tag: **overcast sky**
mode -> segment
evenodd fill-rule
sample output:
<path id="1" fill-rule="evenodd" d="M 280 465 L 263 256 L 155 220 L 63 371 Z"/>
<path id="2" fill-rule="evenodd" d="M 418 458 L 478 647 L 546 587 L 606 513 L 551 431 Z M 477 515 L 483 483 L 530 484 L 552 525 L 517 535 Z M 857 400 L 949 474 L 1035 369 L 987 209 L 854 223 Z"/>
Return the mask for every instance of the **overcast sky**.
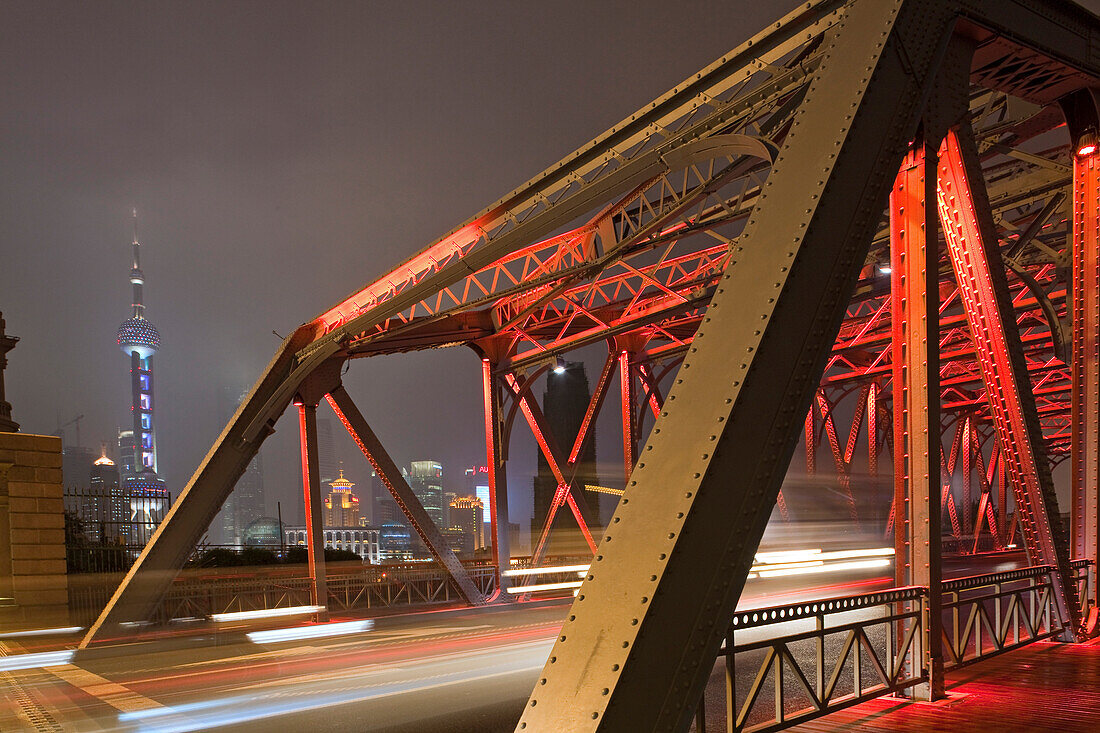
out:
<path id="1" fill-rule="evenodd" d="M 114 344 L 117 325 L 129 315 L 129 209 L 139 207 L 148 317 L 161 331 L 164 345 L 156 358 L 160 466 L 171 488 L 179 493 L 220 429 L 216 394 L 222 385 L 250 386 L 285 335 L 473 213 L 731 48 L 798 3 L 789 0 L 741 1 L 517 2 L 2 2 L 0 11 L 0 309 L 20 344 L 10 356 L 7 396 L 24 431 L 48 434 L 80 413 L 85 446 L 113 440 L 129 418 L 128 360 Z M 478 360 L 466 349 L 354 362 L 345 381 L 398 462 L 436 457 L 451 477 L 483 459 Z M 300 506 L 295 426 L 285 417 L 263 451 L 270 513 L 276 500 Z M 535 446 L 517 430 L 509 479 L 519 520 L 526 525 Z M 612 472 L 621 464 L 613 409 L 599 434 L 600 459 Z M 353 481 L 365 478 L 365 464 L 347 443 L 340 447 Z"/>

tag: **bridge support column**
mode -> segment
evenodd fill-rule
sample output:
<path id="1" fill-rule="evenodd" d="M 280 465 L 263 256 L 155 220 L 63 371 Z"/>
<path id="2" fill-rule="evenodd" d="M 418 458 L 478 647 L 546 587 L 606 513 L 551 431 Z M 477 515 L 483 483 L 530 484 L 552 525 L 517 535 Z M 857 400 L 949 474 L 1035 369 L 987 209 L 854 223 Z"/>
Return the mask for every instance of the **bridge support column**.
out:
<path id="1" fill-rule="evenodd" d="M 1100 120 L 1095 90 L 1082 90 L 1062 100 L 1074 151 L 1072 196 L 1072 271 L 1070 309 L 1072 332 L 1071 357 L 1071 450 L 1072 472 L 1071 543 L 1074 559 L 1090 559 L 1091 591 L 1085 602 L 1095 610 L 1100 604 L 1100 591 L 1096 564 L 1100 558 L 1100 143 L 1097 139 L 1097 127 Z M 1089 624 L 1095 626 L 1094 615 Z"/>
<path id="2" fill-rule="evenodd" d="M 503 438 L 503 424 L 501 419 L 502 389 L 498 378 L 494 376 L 492 364 L 488 358 L 482 358 L 482 370 L 487 476 L 489 486 L 492 557 L 496 573 L 497 599 L 506 598 L 509 579 L 503 575 L 510 568 L 510 527 L 508 503 L 506 462 L 506 442 Z"/>
<path id="3" fill-rule="evenodd" d="M 327 581 L 325 565 L 321 501 L 316 414 L 317 404 L 298 401 L 302 469 L 302 475 L 307 541 L 308 570 L 311 583 L 310 587 L 311 605 L 327 607 Z M 327 620 L 327 610 L 318 614 L 318 620 Z"/>
<path id="4" fill-rule="evenodd" d="M 922 138 L 913 145 L 903 162 L 890 195 L 890 218 L 894 431 L 894 521 L 896 582 L 899 586 L 918 585 L 930 589 L 923 605 L 919 664 L 928 674 L 928 682 L 914 688 L 913 697 L 929 701 L 945 697 L 942 637 L 940 450 L 938 272 L 938 253 L 935 213 L 927 207 L 935 198 L 936 149 Z"/>

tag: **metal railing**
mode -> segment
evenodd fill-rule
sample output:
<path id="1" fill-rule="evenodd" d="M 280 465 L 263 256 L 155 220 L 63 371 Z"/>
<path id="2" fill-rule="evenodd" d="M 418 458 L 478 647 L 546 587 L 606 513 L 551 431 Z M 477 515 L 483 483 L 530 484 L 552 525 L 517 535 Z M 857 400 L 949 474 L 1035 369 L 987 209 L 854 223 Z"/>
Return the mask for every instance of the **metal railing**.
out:
<path id="1" fill-rule="evenodd" d="M 1037 566 L 1007 572 L 948 580 L 943 583 L 943 641 L 944 663 L 946 669 L 958 668 L 1036 642 L 1054 637 L 1065 631 L 1055 606 L 1052 579 L 1053 567 Z"/>
<path id="2" fill-rule="evenodd" d="M 244 574 L 231 567 L 212 575 L 210 571 L 186 571 L 176 579 L 150 621 L 161 623 L 180 618 L 208 617 L 212 614 L 306 605 L 311 604 L 309 579 L 301 575 L 301 567 L 274 567 Z M 329 609 L 335 613 L 403 605 L 424 605 L 459 602 L 463 599 L 454 582 L 442 569 L 404 566 L 374 566 L 366 568 L 331 572 L 327 578 Z M 120 580 L 121 574 L 97 580 L 91 577 L 70 578 L 70 618 L 73 623 L 87 625 L 97 617 Z M 489 565 L 473 565 L 466 567 L 476 587 L 486 596 L 495 591 L 495 570 Z"/>
<path id="3" fill-rule="evenodd" d="M 724 669 L 725 731 L 761 733 L 782 730 L 874 698 L 905 691 L 929 680 L 922 666 L 923 619 L 926 613 L 928 590 L 923 587 L 905 587 L 879 592 L 737 612 L 732 621 L 717 660 Z M 1064 630 L 1054 602 L 1051 566 L 1037 566 L 1007 572 L 947 580 L 941 586 L 944 669 L 954 669 L 1061 634 Z M 1089 562 L 1073 561 L 1073 577 L 1083 600 L 1089 597 Z M 705 692 L 695 715 L 696 733 L 707 731 Z"/>
<path id="4" fill-rule="evenodd" d="M 719 656 L 725 663 L 727 730 L 776 731 L 882 695 L 899 692 L 927 679 L 919 665 L 923 587 L 910 587 L 850 597 L 835 598 L 736 613 Z M 696 730 L 706 730 L 705 712 L 699 712 L 696 719 Z"/>

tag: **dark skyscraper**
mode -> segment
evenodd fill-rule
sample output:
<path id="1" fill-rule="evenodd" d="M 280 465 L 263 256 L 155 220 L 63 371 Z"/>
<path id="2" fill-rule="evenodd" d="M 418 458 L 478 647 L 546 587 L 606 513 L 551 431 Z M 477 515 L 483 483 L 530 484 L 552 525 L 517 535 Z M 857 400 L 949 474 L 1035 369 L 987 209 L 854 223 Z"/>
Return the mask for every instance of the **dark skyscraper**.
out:
<path id="1" fill-rule="evenodd" d="M 265 508 L 262 455 L 258 453 L 254 459 L 250 461 L 211 527 L 215 529 L 215 540 L 222 544 L 237 546 L 243 545 L 246 529 L 250 523 L 264 515 Z M 223 424 L 228 423 L 247 393 L 223 387 L 218 392 L 219 418 Z"/>
<path id="2" fill-rule="evenodd" d="M 548 370 L 542 408 L 548 428 L 564 455 L 568 455 L 585 416 L 591 395 L 584 364 L 580 362 L 566 362 L 563 369 Z M 538 455 L 538 471 L 533 482 L 534 495 L 531 545 L 538 541 L 557 486 L 557 481 L 540 449 Z M 582 492 L 584 484 L 598 484 L 596 464 L 596 441 L 594 435 L 588 442 L 577 463 L 576 483 Z M 562 507 L 556 514 L 554 529 L 576 527 L 569 508 Z M 587 494 L 585 498 L 591 509 L 591 516 L 596 526 L 601 526 L 598 500 Z M 562 546 L 552 531 L 551 546 Z M 569 551 L 576 543 L 570 542 L 568 547 L 562 547 L 563 551 Z"/>
<path id="3" fill-rule="evenodd" d="M 125 492 L 133 497 L 132 516 L 136 529 L 131 541 L 143 543 L 149 539 L 150 528 L 162 519 L 168 508 L 168 494 L 164 480 L 157 474 L 157 449 L 155 423 L 155 405 L 153 383 L 153 356 L 159 348 L 161 341 L 159 332 L 145 317 L 143 298 L 144 276 L 140 266 L 140 245 L 136 230 L 137 212 L 133 210 L 132 267 L 129 276 L 133 294 L 131 317 L 122 323 L 117 332 L 117 345 L 130 359 L 132 428 L 128 431 L 120 431 L 120 449 L 122 453 L 122 484 Z"/>

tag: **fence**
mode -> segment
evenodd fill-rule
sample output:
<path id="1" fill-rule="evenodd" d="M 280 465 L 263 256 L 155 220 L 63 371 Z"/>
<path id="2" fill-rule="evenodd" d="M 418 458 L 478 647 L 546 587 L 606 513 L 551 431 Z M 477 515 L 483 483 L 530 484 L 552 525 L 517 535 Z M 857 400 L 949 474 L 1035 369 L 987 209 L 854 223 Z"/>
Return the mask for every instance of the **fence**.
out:
<path id="1" fill-rule="evenodd" d="M 725 660 L 727 715 L 730 730 L 776 731 L 885 694 L 898 692 L 928 679 L 919 665 L 923 588 L 911 587 L 857 596 L 822 600 L 736 613 L 719 656 Z M 706 730 L 705 713 L 696 722 L 697 730 Z M 779 629 L 783 636 L 772 636 Z"/>
<path id="2" fill-rule="evenodd" d="M 719 657 L 725 675 L 725 730 L 759 733 L 781 730 L 883 695 L 898 694 L 929 679 L 920 662 L 927 588 L 909 587 L 874 593 L 738 612 L 730 624 Z M 1059 634 L 1064 631 L 1055 606 L 1051 566 L 1038 566 L 1008 572 L 948 580 L 943 583 L 943 645 L 945 669 L 955 669 Z M 1082 598 L 1088 598 L 1088 561 L 1074 561 L 1072 570 Z M 705 698 L 696 712 L 695 729 L 700 733 L 707 730 Z"/>
<path id="3" fill-rule="evenodd" d="M 275 566 L 261 569 L 221 569 L 215 574 L 208 570 L 184 571 L 174 582 L 151 620 L 162 623 L 177 618 L 205 617 L 217 613 L 307 605 L 311 604 L 309 579 L 301 576 L 301 566 Z M 364 567 L 355 563 L 329 563 L 331 571 L 327 577 L 329 609 L 336 612 L 356 611 L 401 605 L 421 605 L 462 601 L 457 586 L 442 569 L 418 565 L 378 566 Z M 98 577 L 90 575 L 70 577 L 70 618 L 74 624 L 87 625 L 95 619 L 106 604 L 121 578 L 121 573 Z M 474 564 L 466 568 L 481 593 L 488 595 L 495 591 L 495 571 L 491 566 Z"/>
<path id="4" fill-rule="evenodd" d="M 151 494 L 124 490 L 115 485 L 85 487 L 70 486 L 64 489 L 63 499 L 66 516 L 66 551 L 67 569 L 69 573 L 102 573 L 125 572 L 132 565 L 172 503 L 171 493 Z"/>

